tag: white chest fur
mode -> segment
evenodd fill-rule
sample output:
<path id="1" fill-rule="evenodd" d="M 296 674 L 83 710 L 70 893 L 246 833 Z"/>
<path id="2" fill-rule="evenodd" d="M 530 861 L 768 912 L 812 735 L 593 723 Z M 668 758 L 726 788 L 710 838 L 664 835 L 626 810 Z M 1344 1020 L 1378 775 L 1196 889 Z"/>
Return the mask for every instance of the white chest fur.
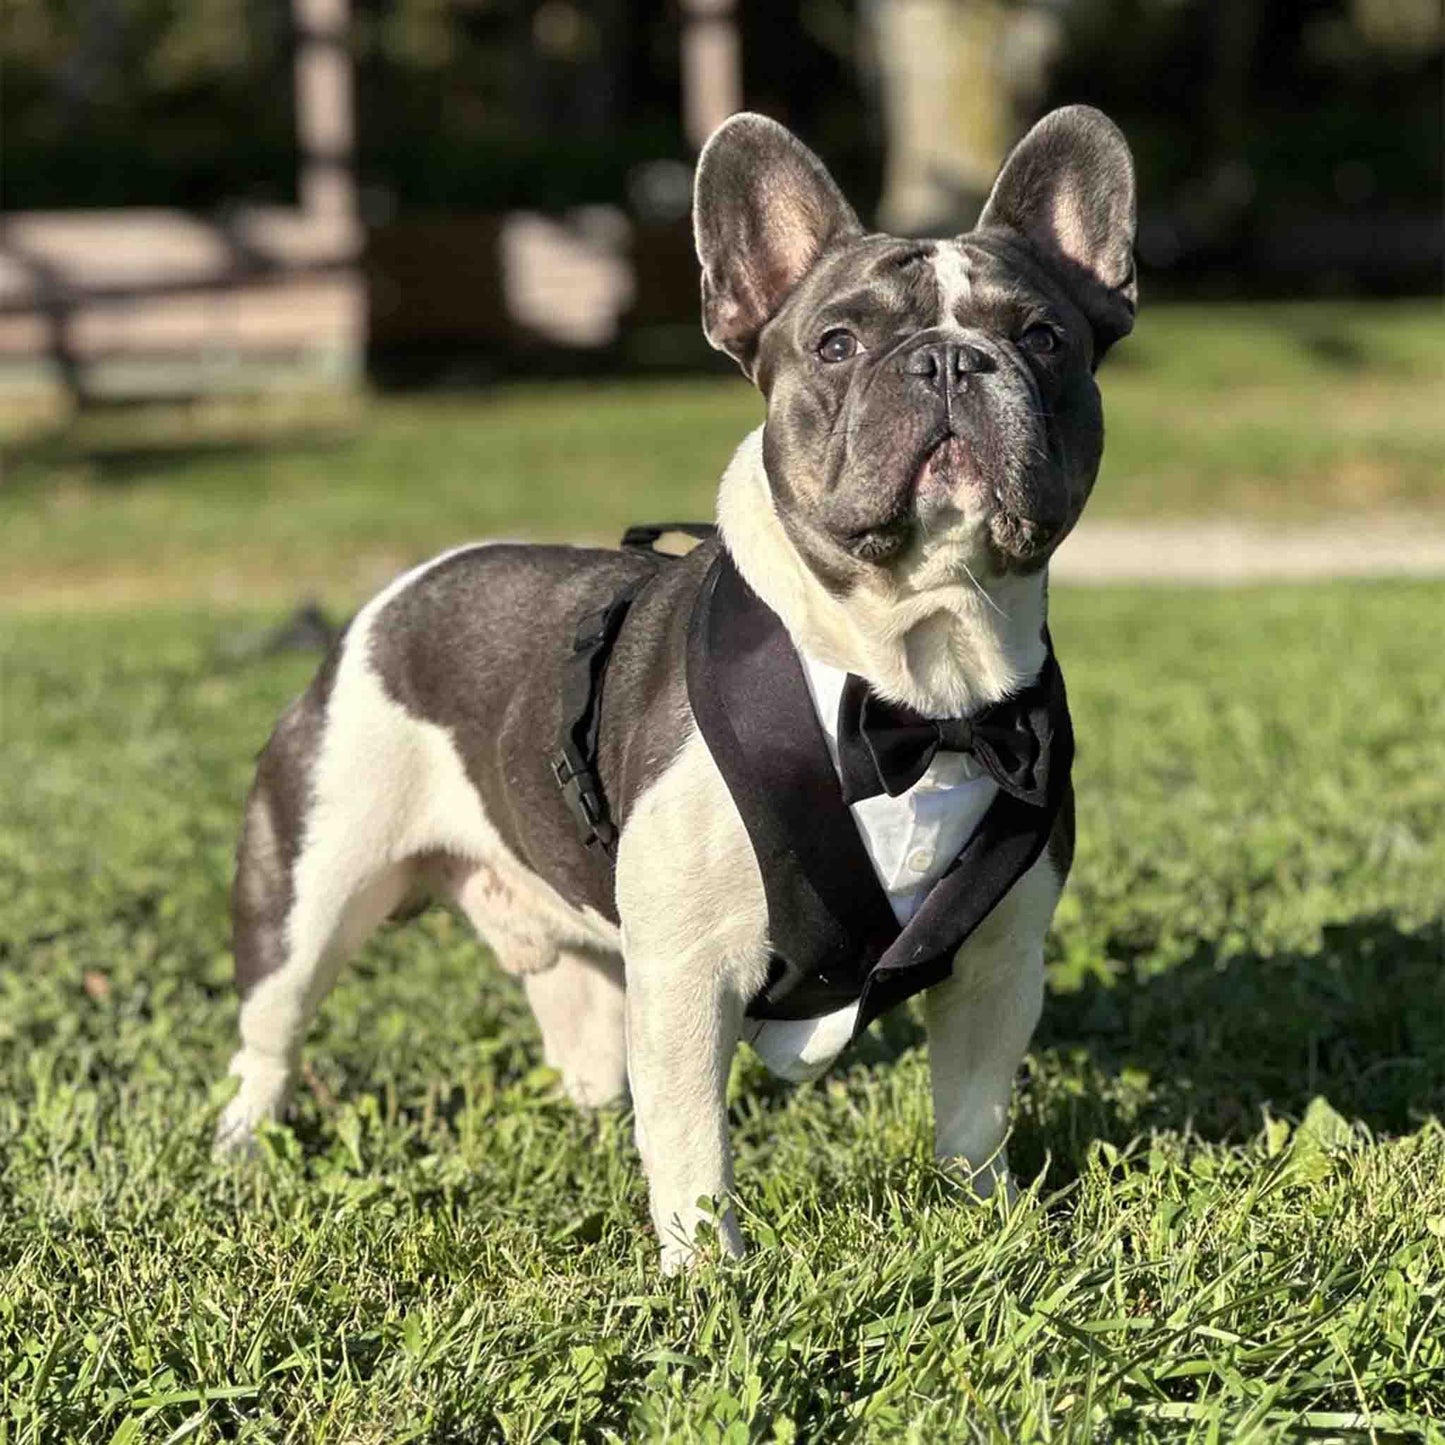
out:
<path id="1" fill-rule="evenodd" d="M 963 754 L 939 754 L 916 786 L 898 797 L 875 796 L 850 809 L 875 872 L 899 923 L 907 924 L 928 892 L 958 855 L 996 795 L 998 785 L 980 772 L 972 758 Z M 748 1020 L 743 1035 L 773 1073 L 793 1081 L 807 1081 L 823 1074 L 851 1038 L 856 1016 L 856 1004 L 820 1018 L 809 1020 Z M 802 654 L 803 667 L 834 766 L 838 766 L 837 717 L 846 673 Z"/>

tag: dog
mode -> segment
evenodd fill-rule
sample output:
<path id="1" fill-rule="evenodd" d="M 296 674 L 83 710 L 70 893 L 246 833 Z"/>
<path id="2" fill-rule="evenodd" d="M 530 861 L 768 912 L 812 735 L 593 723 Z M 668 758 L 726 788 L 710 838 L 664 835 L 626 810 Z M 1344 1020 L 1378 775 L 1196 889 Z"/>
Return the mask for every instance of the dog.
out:
<path id="1" fill-rule="evenodd" d="M 230 1067 L 240 1085 L 218 1124 L 218 1151 L 245 1148 L 259 1122 L 283 1113 L 307 1028 L 344 960 L 420 887 L 452 900 L 523 988 L 567 1093 L 584 1107 L 630 1098 L 664 1271 L 688 1265 L 700 1221 L 739 1254 L 724 1092 L 735 1047 L 745 1040 L 784 1078 L 817 1078 L 870 1019 L 916 992 L 924 995 L 937 1149 L 983 1197 L 1013 1188 L 1003 1148 L 1013 1080 L 1042 1007 L 1044 938 L 1073 856 L 1072 731 L 1046 624 L 1048 559 L 1081 515 L 1104 445 L 1096 365 L 1134 323 L 1135 184 L 1126 140 L 1099 111 L 1073 106 L 1046 115 L 1007 157 L 973 232 L 930 242 L 866 232 L 820 160 L 777 122 L 736 114 L 708 142 L 697 165 L 693 212 L 705 334 L 764 394 L 766 423 L 744 439 L 720 481 L 716 531 L 685 554 L 482 542 L 446 553 L 397 579 L 361 610 L 263 750 L 245 810 L 232 905 L 242 1044 Z"/>

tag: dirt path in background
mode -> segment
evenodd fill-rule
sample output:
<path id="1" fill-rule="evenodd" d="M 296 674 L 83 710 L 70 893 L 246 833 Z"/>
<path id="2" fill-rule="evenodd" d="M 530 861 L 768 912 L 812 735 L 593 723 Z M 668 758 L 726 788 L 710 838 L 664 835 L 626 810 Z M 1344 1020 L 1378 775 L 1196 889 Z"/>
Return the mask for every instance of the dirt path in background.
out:
<path id="1" fill-rule="evenodd" d="M 1288 523 L 1084 520 L 1051 562 L 1051 576 L 1070 586 L 1127 583 L 1189 586 L 1392 577 L 1445 578 L 1445 516 L 1444 512 L 1331 518 L 1323 521 Z M 208 561 L 161 570 L 112 564 L 78 577 L 0 577 L 0 613 L 99 613 L 140 609 L 155 605 L 272 606 L 316 595 L 343 612 L 419 559 L 388 552 L 339 557 L 337 569 L 299 582 L 294 573 L 244 565 L 217 568 Z M 591 539 L 598 545 L 615 546 L 615 534 Z"/>
<path id="2" fill-rule="evenodd" d="M 1420 577 L 1445 576 L 1445 516 L 1394 514 L 1312 522 L 1261 524 L 1246 522 L 1120 522 L 1085 518 L 1051 563 L 1051 577 L 1064 583 L 1134 582 L 1225 585 L 1244 582 L 1293 581 L 1397 576 Z"/>

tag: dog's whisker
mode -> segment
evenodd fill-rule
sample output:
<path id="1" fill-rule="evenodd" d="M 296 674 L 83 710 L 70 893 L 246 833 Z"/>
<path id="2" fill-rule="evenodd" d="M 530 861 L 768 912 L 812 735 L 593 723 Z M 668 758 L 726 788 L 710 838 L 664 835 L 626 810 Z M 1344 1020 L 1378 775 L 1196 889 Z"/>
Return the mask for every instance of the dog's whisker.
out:
<path id="1" fill-rule="evenodd" d="M 964 571 L 974 588 L 988 605 L 1004 620 L 1008 620 L 1009 615 L 997 602 L 978 580 L 966 560 L 959 559 Z"/>

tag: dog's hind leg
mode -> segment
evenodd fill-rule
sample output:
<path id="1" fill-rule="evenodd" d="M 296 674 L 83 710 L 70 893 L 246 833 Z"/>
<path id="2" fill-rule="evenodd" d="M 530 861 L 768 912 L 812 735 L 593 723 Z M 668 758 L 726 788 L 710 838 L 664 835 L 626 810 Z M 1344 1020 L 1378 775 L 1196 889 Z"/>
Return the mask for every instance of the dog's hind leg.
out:
<path id="1" fill-rule="evenodd" d="M 554 966 L 523 978 L 526 994 L 543 1036 L 545 1062 L 560 1071 L 564 1088 L 573 1102 L 585 1108 L 598 1107 L 622 1100 L 627 1092 L 626 1004 L 621 958 L 562 950 Z"/>
<path id="2" fill-rule="evenodd" d="M 368 875 L 338 867 L 331 873 L 324 896 L 314 896 L 303 888 L 291 912 L 292 927 L 263 918 L 237 928 L 237 961 L 271 951 L 284 952 L 284 961 L 246 993 L 240 1011 L 241 1046 L 231 1061 L 229 1072 L 240 1080 L 238 1091 L 225 1110 L 217 1130 L 216 1143 L 219 1153 L 246 1147 L 258 1122 L 282 1116 L 299 1067 L 302 1044 L 312 1020 L 346 960 L 397 907 L 409 890 L 411 872 L 399 863 Z"/>
<path id="3" fill-rule="evenodd" d="M 259 1121 L 281 1115 L 297 1072 L 305 1032 L 344 961 L 400 903 L 411 883 L 415 867 L 388 847 L 386 808 L 377 809 L 367 775 L 371 767 L 391 760 L 360 749 L 327 725 L 325 715 L 334 667 L 329 662 L 307 693 L 285 715 L 259 761 L 256 781 L 246 807 L 233 894 L 233 928 L 237 978 L 243 997 L 240 1013 L 241 1046 L 229 1066 L 240 1087 L 222 1115 L 215 1138 L 218 1153 L 246 1148 Z"/>
<path id="4" fill-rule="evenodd" d="M 520 978 L 543 1038 L 545 1062 L 560 1072 L 567 1095 L 582 1108 L 599 1107 L 622 1099 L 627 1093 L 626 1014 L 622 959 L 601 937 L 585 941 L 597 931 L 580 918 L 568 916 L 509 870 L 489 863 L 442 859 L 431 864 L 430 873 L 440 891 L 452 897 L 507 973 Z"/>

